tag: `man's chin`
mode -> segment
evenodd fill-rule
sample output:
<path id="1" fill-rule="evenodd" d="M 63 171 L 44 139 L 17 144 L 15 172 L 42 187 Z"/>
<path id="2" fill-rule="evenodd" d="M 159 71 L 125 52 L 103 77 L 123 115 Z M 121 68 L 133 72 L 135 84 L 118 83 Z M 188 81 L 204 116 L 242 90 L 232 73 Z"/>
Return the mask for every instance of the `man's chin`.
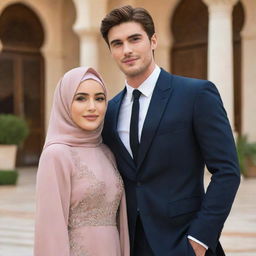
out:
<path id="1" fill-rule="evenodd" d="M 141 70 L 137 68 L 138 69 L 134 68 L 131 68 L 133 69 L 122 69 L 123 73 L 128 77 L 134 77 L 138 76 L 141 72 Z"/>

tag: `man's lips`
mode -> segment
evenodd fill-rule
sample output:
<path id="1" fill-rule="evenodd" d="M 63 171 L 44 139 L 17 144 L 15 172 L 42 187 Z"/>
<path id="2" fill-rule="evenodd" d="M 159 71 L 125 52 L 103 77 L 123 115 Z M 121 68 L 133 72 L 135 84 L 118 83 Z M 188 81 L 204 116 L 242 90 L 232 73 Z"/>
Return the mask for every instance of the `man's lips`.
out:
<path id="1" fill-rule="evenodd" d="M 139 59 L 137 57 L 133 57 L 131 58 L 127 58 L 122 61 L 123 63 L 128 64 L 129 64 Z"/>
<path id="2" fill-rule="evenodd" d="M 83 116 L 86 120 L 93 121 L 97 119 L 98 117 L 98 115 L 86 115 L 84 116 Z"/>

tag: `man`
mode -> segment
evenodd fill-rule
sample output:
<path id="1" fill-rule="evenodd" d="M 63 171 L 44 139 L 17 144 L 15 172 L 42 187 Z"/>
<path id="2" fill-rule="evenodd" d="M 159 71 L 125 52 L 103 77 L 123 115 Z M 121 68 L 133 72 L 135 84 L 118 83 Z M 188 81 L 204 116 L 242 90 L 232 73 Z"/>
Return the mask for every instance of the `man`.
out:
<path id="1" fill-rule="evenodd" d="M 103 134 L 104 141 L 111 149 L 116 157 L 119 169 L 124 180 L 126 190 L 130 239 L 132 255 L 137 256 L 146 256 L 155 255 L 159 256 L 214 255 L 225 255 L 219 243 L 219 239 L 223 225 L 230 211 L 240 180 L 240 174 L 237 161 L 236 151 L 231 129 L 217 89 L 211 82 L 207 81 L 176 76 L 168 73 L 156 65 L 154 59 L 154 54 L 157 44 L 153 21 L 149 13 L 144 8 L 133 8 L 129 5 L 112 10 L 101 22 L 101 33 L 107 44 L 113 58 L 126 77 L 125 88 L 109 102 Z M 204 168 L 205 164 L 212 175 L 211 181 L 205 193 L 203 184 Z"/>

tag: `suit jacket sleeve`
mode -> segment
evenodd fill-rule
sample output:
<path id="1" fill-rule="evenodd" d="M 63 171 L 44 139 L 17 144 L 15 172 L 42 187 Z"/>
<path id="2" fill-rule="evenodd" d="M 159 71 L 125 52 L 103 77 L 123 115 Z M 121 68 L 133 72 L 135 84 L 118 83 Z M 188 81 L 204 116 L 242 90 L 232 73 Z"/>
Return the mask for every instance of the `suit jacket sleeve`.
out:
<path id="1" fill-rule="evenodd" d="M 70 166 L 64 166 L 60 159 L 63 155 L 63 153 L 56 150 L 50 146 L 41 154 L 37 176 L 36 197 L 36 204 L 35 229 L 35 233 L 34 256 L 54 256 L 58 255 L 69 256 L 70 254 L 68 231 L 68 220 L 71 188 L 70 173 Z"/>
<path id="2" fill-rule="evenodd" d="M 202 202 L 201 208 L 196 217 L 192 222 L 188 231 L 188 234 L 208 245 L 211 250 L 215 251 L 219 237 L 225 221 L 229 213 L 237 190 L 240 182 L 240 173 L 238 165 L 237 154 L 231 128 L 219 94 L 215 86 L 211 82 L 206 82 L 200 90 L 196 98 L 193 111 L 193 125 L 195 134 L 204 160 L 208 169 L 212 174 L 212 178 Z"/>

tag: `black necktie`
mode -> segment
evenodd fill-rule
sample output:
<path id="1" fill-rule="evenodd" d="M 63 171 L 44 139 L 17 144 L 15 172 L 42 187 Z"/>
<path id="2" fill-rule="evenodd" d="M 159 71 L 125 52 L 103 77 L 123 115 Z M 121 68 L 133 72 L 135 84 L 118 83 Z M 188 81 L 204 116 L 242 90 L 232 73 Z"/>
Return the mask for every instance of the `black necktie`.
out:
<path id="1" fill-rule="evenodd" d="M 138 90 L 136 89 L 134 90 L 133 91 L 133 102 L 131 118 L 130 127 L 130 145 L 133 155 L 134 162 L 137 163 L 137 157 L 139 146 L 138 126 L 139 116 L 139 98 L 141 94 L 142 93 Z"/>

